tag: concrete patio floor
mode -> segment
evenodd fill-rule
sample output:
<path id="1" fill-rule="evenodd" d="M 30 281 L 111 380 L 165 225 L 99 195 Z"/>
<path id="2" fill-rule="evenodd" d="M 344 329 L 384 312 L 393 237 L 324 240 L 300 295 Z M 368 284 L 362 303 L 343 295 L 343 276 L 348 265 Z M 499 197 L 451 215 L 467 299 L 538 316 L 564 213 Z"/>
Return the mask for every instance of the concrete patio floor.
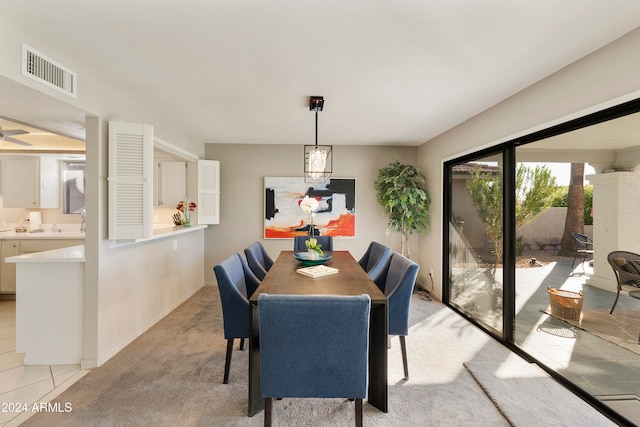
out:
<path id="1" fill-rule="evenodd" d="M 584 295 L 583 309 L 610 309 L 616 294 L 586 284 L 592 270 L 588 262 L 571 269 L 571 262 L 563 261 L 549 264 L 543 267 L 518 269 L 516 273 L 516 301 L 515 344 L 539 361 L 640 426 L 640 355 L 552 317 L 539 311 L 549 306 L 548 286 L 576 292 L 583 291 Z M 640 301 L 622 293 L 615 310 L 630 309 L 640 310 Z"/>

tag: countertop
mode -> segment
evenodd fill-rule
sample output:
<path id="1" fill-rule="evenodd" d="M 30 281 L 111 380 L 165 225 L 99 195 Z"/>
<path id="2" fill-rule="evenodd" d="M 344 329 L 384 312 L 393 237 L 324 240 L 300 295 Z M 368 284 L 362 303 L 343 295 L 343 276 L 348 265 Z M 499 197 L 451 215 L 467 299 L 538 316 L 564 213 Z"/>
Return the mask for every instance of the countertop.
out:
<path id="1" fill-rule="evenodd" d="M 38 232 L 24 232 L 6 231 L 2 231 L 0 234 L 0 240 L 8 240 L 31 239 L 85 239 L 85 233 L 73 231 L 55 232 L 48 231 Z"/>
<path id="2" fill-rule="evenodd" d="M 85 245 L 74 246 L 22 255 L 9 257 L 5 258 L 5 262 L 12 263 L 49 263 L 54 262 L 58 263 L 65 262 L 78 262 L 82 263 L 85 261 L 84 254 Z"/>

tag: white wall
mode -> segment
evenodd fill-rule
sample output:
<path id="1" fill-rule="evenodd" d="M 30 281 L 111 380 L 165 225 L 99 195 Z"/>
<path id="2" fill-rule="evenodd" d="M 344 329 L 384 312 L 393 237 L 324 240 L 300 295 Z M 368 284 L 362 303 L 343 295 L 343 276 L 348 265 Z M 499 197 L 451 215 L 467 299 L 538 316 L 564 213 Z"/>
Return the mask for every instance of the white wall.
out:
<path id="1" fill-rule="evenodd" d="M 202 286 L 204 271 L 202 256 L 204 249 L 204 231 L 197 231 L 171 239 L 162 239 L 125 247 L 113 247 L 107 239 L 107 142 L 106 123 L 112 119 L 134 122 L 148 123 L 154 126 L 155 136 L 196 155 L 202 157 L 204 150 L 202 142 L 193 140 L 182 128 L 173 127 L 171 118 L 159 116 L 145 101 L 132 98 L 122 91 L 94 78 L 85 68 L 82 59 L 65 56 L 57 47 L 49 45 L 47 40 L 34 40 L 25 32 L 14 29 L 9 25 L 0 25 L 0 87 L 3 93 L 0 97 L 0 114 L 38 126 L 42 117 L 86 117 L 87 128 L 86 179 L 87 231 L 86 238 L 85 331 L 84 366 L 89 367 L 101 364 Z M 27 43 L 41 52 L 78 73 L 78 98 L 74 99 L 50 89 L 20 75 L 21 42 Z M 174 239 L 178 250 L 174 250 Z"/>
<path id="2" fill-rule="evenodd" d="M 256 241 L 261 241 L 274 260 L 281 250 L 293 250 L 292 239 L 264 239 L 264 176 L 302 176 L 303 145 L 234 145 L 209 143 L 205 149 L 205 158 L 221 161 L 221 223 L 209 227 L 206 232 L 205 259 L 205 282 L 214 282 L 213 266 L 234 252 L 242 253 L 244 248 Z M 379 169 L 397 160 L 403 163 L 415 164 L 417 147 L 364 146 L 334 146 L 333 178 L 356 178 L 356 239 L 338 239 L 334 241 L 334 249 L 349 250 L 357 259 L 363 254 L 371 241 L 376 240 L 391 247 L 396 251 L 400 251 L 400 240 L 398 232 L 387 236 L 386 231 L 388 218 L 376 200 L 374 184 Z M 412 245 L 412 257 L 417 257 L 417 235 L 409 240 Z"/>
<path id="3" fill-rule="evenodd" d="M 637 71 L 640 67 L 640 29 L 638 29 L 519 93 L 481 114 L 457 126 L 436 138 L 419 147 L 419 164 L 427 177 L 428 188 L 432 196 L 432 207 L 431 211 L 432 231 L 420 239 L 420 249 L 419 262 L 422 269 L 433 268 L 436 285 L 436 295 L 441 295 L 442 259 L 442 215 L 443 161 L 512 139 L 516 136 L 523 135 L 629 100 L 640 97 L 640 81 Z"/>

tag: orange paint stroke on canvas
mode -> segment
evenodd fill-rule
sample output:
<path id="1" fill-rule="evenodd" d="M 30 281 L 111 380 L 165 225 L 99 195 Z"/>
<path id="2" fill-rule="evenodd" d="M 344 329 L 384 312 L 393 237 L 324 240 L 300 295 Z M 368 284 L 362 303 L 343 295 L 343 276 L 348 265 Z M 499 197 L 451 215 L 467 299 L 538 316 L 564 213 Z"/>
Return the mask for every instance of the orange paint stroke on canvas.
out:
<path id="1" fill-rule="evenodd" d="M 355 216 L 349 213 L 343 214 L 336 220 L 331 220 L 323 230 L 322 235 L 328 236 L 345 237 L 355 237 Z"/>
<path id="2" fill-rule="evenodd" d="M 318 226 L 321 235 L 340 237 L 351 237 L 355 236 L 355 216 L 349 213 L 340 215 L 338 219 L 330 221 L 326 226 Z M 292 238 L 295 236 L 303 236 L 307 234 L 302 231 L 296 230 L 296 228 L 301 228 L 303 224 L 302 222 L 300 225 L 292 227 L 267 227 L 265 230 L 265 238 Z"/>

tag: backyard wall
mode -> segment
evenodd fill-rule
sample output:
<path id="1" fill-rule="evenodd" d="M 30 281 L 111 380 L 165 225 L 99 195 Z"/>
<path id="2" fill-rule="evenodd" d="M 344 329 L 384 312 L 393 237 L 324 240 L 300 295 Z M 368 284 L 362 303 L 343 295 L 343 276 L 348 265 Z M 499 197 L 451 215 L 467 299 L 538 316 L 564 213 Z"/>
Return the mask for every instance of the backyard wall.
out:
<path id="1" fill-rule="evenodd" d="M 553 207 L 546 210 L 529 223 L 525 225 L 517 232 L 517 236 L 521 236 L 526 249 L 559 249 L 560 241 L 563 236 L 567 207 Z M 584 234 L 592 238 L 593 236 L 593 225 L 584 225 Z"/>

